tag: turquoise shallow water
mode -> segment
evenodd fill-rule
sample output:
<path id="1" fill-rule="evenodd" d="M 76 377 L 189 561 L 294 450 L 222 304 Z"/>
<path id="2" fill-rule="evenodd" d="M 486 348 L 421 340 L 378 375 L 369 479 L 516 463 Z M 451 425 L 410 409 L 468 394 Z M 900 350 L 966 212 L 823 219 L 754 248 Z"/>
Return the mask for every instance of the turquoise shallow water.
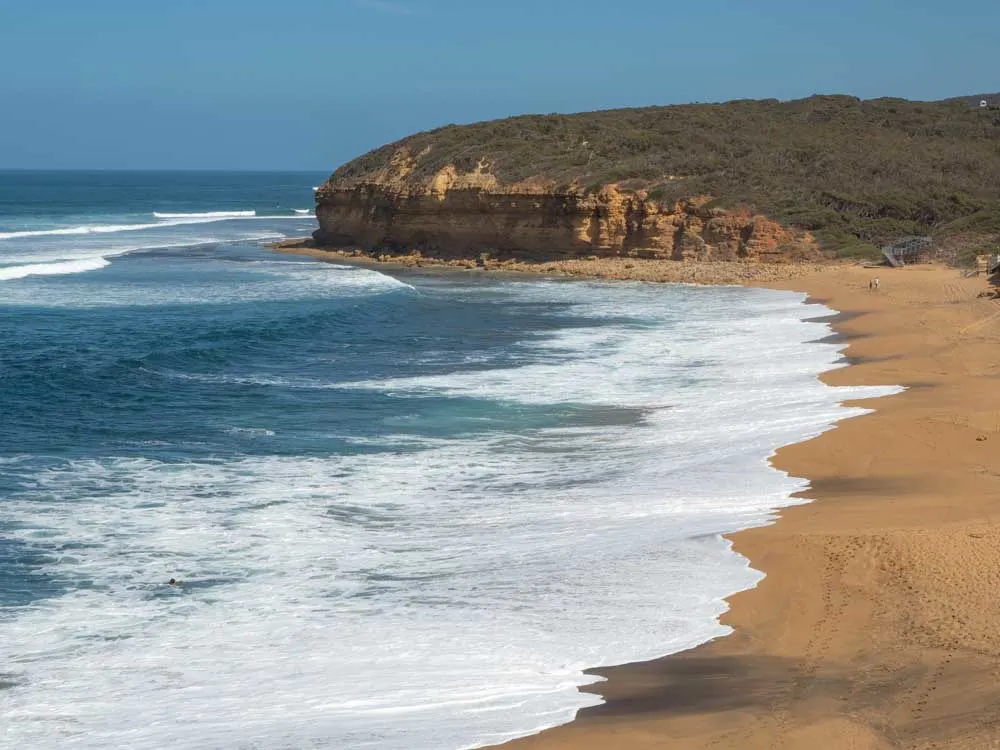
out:
<path id="1" fill-rule="evenodd" d="M 741 289 L 503 280 L 479 276 L 397 277 L 270 253 L 267 240 L 310 232 L 315 219 L 303 215 L 321 175 L 121 173 L 0 173 L 0 664 L 0 708 L 7 737 L 16 747 L 147 748 L 469 748 L 561 722 L 595 698 L 577 693 L 587 667 L 659 656 L 725 632 L 716 622 L 724 596 L 758 580 L 718 534 L 764 521 L 804 484 L 767 467 L 773 449 L 816 433 L 855 411 L 839 405 L 863 389 L 831 389 L 815 378 L 840 357 L 801 295 Z"/>

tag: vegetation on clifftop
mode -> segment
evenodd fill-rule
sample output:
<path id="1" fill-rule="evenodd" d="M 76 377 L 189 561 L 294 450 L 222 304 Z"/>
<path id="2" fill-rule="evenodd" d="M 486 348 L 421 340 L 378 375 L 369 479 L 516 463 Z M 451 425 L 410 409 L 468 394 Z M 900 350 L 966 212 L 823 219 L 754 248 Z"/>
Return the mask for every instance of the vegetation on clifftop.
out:
<path id="1" fill-rule="evenodd" d="M 650 198 L 668 203 L 696 195 L 713 195 L 716 205 L 726 208 L 747 206 L 814 233 L 827 249 L 845 255 L 870 253 L 876 246 L 904 235 L 934 233 L 943 237 L 971 231 L 985 238 L 1000 230 L 1000 107 L 977 108 L 962 99 L 934 102 L 915 102 L 899 99 L 860 100 L 849 96 L 818 96 L 789 102 L 771 100 L 638 108 L 565 115 L 532 115 L 462 126 L 453 125 L 409 137 L 371 152 L 339 168 L 332 177 L 333 183 L 357 181 L 386 166 L 393 154 L 405 146 L 418 158 L 410 180 L 428 179 L 449 163 L 464 173 L 483 163 L 504 185 L 538 178 L 556 189 L 586 191 L 608 183 L 649 191 Z"/>

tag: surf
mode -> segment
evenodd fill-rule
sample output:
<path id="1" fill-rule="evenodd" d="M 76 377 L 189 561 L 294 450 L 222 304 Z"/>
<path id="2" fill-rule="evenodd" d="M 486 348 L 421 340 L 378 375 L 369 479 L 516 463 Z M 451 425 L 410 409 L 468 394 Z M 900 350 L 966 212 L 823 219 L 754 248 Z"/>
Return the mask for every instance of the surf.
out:
<path id="1" fill-rule="evenodd" d="M 237 218 L 255 217 L 257 215 L 255 210 L 244 210 L 240 211 L 215 211 L 203 212 L 183 213 L 153 212 L 154 217 L 160 219 L 214 219 Z"/>
<path id="2" fill-rule="evenodd" d="M 83 285 L 91 296 L 163 305 L 143 310 L 53 313 L 14 345 L 34 364 L 8 392 L 38 391 L 21 420 L 57 419 L 60 426 L 6 473 L 20 478 L 3 505 L 11 539 L 37 552 L 41 573 L 70 588 L 0 624 L 0 656 L 14 686 L 0 693 L 12 740 L 23 746 L 135 747 L 139 750 L 224 744 L 353 747 L 369 736 L 381 750 L 474 747 L 561 723 L 600 699 L 579 691 L 593 666 L 654 658 L 724 634 L 724 597 L 761 579 L 719 534 L 763 523 L 807 484 L 767 466 L 775 447 L 822 432 L 838 419 L 864 412 L 840 404 L 876 390 L 828 387 L 815 378 L 840 358 L 813 306 L 794 293 L 619 284 L 413 278 L 410 290 L 376 272 L 258 257 L 243 265 L 206 254 L 185 263 L 183 255 L 141 256 L 106 271 L 115 283 Z M 68 341 L 89 341 L 99 354 L 65 346 L 67 360 L 38 361 L 32 348 L 57 322 Z M 97 395 L 109 387 L 136 407 L 109 420 Z M 111 319 L 119 337 L 89 340 L 84 332 Z M 65 434 L 81 455 L 58 457 Z M 162 419 L 150 420 L 141 406 L 152 398 Z M 28 425 L 16 437 L 17 451 L 26 453 Z M 197 305 L 233 301 L 205 316 Z M 199 695 L 199 714 L 186 713 L 194 689 Z M 539 639 L 538 622 L 561 624 Z"/>
<path id="3" fill-rule="evenodd" d="M 72 236 L 98 234 L 110 234 L 141 231 L 171 227 L 199 224 L 212 223 L 235 217 L 192 217 L 187 219 L 177 219 L 152 223 L 116 224 L 97 224 L 48 229 L 5 232 L 0 233 L 0 240 L 5 240 L 29 238 Z"/>
<path id="4" fill-rule="evenodd" d="M 255 211 L 247 212 L 213 212 L 182 214 L 155 214 L 160 220 L 154 223 L 106 224 L 92 224 L 46 229 L 0 232 L 0 240 L 104 234 L 144 231 L 192 225 L 210 224 L 233 221 L 264 220 L 274 221 L 301 220 L 307 215 L 257 215 Z"/>
<path id="5" fill-rule="evenodd" d="M 47 275 L 60 275 L 82 273 L 101 269 L 110 265 L 110 261 L 103 257 L 47 263 L 38 263 L 15 266 L 0 267 L 0 281 L 7 281 L 25 278 L 30 276 Z"/>

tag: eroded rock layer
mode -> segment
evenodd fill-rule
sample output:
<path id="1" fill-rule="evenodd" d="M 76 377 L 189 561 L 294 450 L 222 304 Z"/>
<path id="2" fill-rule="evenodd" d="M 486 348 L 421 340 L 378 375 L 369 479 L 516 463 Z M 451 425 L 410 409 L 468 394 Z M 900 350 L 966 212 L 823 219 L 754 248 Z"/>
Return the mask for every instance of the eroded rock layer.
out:
<path id="1" fill-rule="evenodd" d="M 700 196 L 666 205 L 650 199 L 643 191 L 629 191 L 612 184 L 586 194 L 571 186 L 560 190 L 538 182 L 502 186 L 481 162 L 474 171 L 462 174 L 448 166 L 428 180 L 408 181 L 412 156 L 400 151 L 385 168 L 360 179 L 327 181 L 317 192 L 318 245 L 378 249 L 394 252 L 418 252 L 443 257 L 472 257 L 485 251 L 500 257 L 544 259 L 569 256 L 630 256 L 684 260 L 724 260 L 747 259 L 774 262 L 819 257 L 818 246 L 808 233 L 787 228 L 761 215 L 748 211 L 729 211 L 711 206 L 711 196 Z"/>

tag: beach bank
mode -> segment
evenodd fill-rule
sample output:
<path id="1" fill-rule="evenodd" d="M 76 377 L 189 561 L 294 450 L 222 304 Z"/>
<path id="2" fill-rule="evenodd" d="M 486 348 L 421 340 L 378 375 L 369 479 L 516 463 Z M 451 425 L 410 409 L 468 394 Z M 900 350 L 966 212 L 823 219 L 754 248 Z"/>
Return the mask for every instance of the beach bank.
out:
<path id="1" fill-rule="evenodd" d="M 734 534 L 735 548 L 767 575 L 757 587 L 730 597 L 731 609 L 722 619 L 736 632 L 692 650 L 647 663 L 595 670 L 608 680 L 590 687 L 605 697 L 605 704 L 582 711 L 575 722 L 507 745 L 512 750 L 548 750 L 600 748 L 966 748 L 996 747 L 1000 734 L 1000 604 L 1000 528 L 997 516 L 1000 500 L 1000 304 L 977 296 L 987 284 L 950 269 L 921 266 L 881 272 L 881 292 L 866 290 L 872 271 L 856 267 L 832 268 L 766 286 L 799 290 L 841 313 L 833 325 L 847 340 L 850 366 L 824 375 L 830 385 L 905 385 L 907 392 L 862 403 L 876 412 L 843 422 L 816 439 L 781 449 L 772 462 L 777 468 L 811 480 L 810 504 L 784 509 L 777 524 Z"/>

